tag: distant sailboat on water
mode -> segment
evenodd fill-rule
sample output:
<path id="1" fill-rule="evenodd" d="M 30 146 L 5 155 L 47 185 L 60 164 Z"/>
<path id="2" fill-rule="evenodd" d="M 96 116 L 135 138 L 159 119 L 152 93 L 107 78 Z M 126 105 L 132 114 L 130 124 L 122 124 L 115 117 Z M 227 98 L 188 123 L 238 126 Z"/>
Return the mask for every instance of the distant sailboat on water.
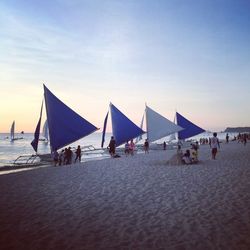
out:
<path id="1" fill-rule="evenodd" d="M 23 137 L 15 137 L 15 122 L 14 120 L 11 126 L 10 133 L 10 139 L 13 143 L 13 141 L 23 139 Z"/>
<path id="2" fill-rule="evenodd" d="M 10 137 L 11 141 L 14 141 L 15 139 L 15 122 L 14 120 L 11 126 L 10 133 Z"/>
<path id="3" fill-rule="evenodd" d="M 206 131 L 193 123 L 177 112 L 176 113 L 176 120 L 178 125 L 184 128 L 183 130 L 178 132 L 178 139 L 180 140 L 184 140 L 188 138 L 192 137 L 201 133 L 205 132 Z"/>
<path id="4" fill-rule="evenodd" d="M 39 141 L 44 141 L 46 143 L 50 142 L 49 141 L 49 137 L 48 124 L 47 119 L 44 123 L 42 130 L 42 137 L 44 138 L 40 138 Z"/>
<path id="5" fill-rule="evenodd" d="M 48 141 L 49 141 L 49 137 L 48 124 L 47 119 L 44 123 L 42 133 L 43 133 L 43 137 Z"/>
<path id="6" fill-rule="evenodd" d="M 49 135 L 50 143 L 51 150 L 52 152 L 72 143 L 98 130 L 99 129 L 83 118 L 65 104 L 60 100 L 44 85 L 44 93 L 48 126 Z M 39 129 L 36 129 L 34 136 L 34 139 L 31 144 L 37 153 L 37 147 L 39 139 L 40 129 L 41 116 L 42 110 L 40 116 L 38 123 Z"/>
<path id="7" fill-rule="evenodd" d="M 137 137 L 144 133 L 145 133 L 142 129 L 135 124 L 126 116 L 118 109 L 111 103 L 110 104 L 110 109 L 112 125 L 112 132 L 114 137 L 116 141 L 116 145 L 117 147 L 125 143 L 128 141 Z M 105 140 L 106 127 L 108 118 L 108 116 L 109 112 L 108 112 L 105 118 L 104 125 L 102 141 L 102 146 L 101 144 L 102 148 Z"/>

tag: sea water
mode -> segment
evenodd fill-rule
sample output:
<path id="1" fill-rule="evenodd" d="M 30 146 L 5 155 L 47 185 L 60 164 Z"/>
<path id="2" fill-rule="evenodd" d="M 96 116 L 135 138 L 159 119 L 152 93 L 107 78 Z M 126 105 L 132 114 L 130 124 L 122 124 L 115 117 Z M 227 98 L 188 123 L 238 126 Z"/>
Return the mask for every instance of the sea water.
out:
<path id="1" fill-rule="evenodd" d="M 31 145 L 31 142 L 34 138 L 34 133 L 15 134 L 15 138 L 23 138 L 14 141 L 10 141 L 10 135 L 6 133 L 0 133 L 0 167 L 6 165 L 12 164 L 19 156 L 30 155 L 34 155 L 36 154 Z M 79 145 L 82 147 L 92 145 L 94 148 L 99 149 L 101 148 L 102 133 L 94 133 L 79 140 L 69 145 L 74 149 Z M 39 141 L 38 148 L 38 154 L 50 154 L 50 143 L 43 141 Z M 95 158 L 101 157 L 101 154 L 93 154 L 90 156 L 83 156 L 83 160 L 90 157 Z M 111 134 L 107 133 L 106 136 L 106 140 L 104 145 L 108 144 Z"/>
<path id="2" fill-rule="evenodd" d="M 13 141 L 12 143 L 10 140 L 10 135 L 6 133 L 0 133 L 0 167 L 6 165 L 12 164 L 19 156 L 36 154 L 35 152 L 30 144 L 34 137 L 34 133 L 15 134 L 15 137 L 19 138 L 22 137 L 23 139 Z M 79 144 L 81 147 L 93 145 L 97 149 L 101 148 L 102 133 L 96 132 L 75 142 L 69 146 L 76 148 Z M 45 143 L 44 141 L 39 141 L 38 150 L 38 154 L 46 154 L 50 153 L 50 147 L 49 143 Z M 198 140 L 201 138 L 207 138 L 212 137 L 212 133 L 205 132 L 194 137 L 189 139 Z M 104 156 L 100 154 L 92 154 L 90 155 L 83 155 L 83 161 L 90 158 L 101 158 Z M 105 149 L 109 142 L 110 138 L 112 134 L 107 132 L 104 147 Z M 226 133 L 220 132 L 222 133 L 218 133 L 218 138 L 225 141 Z M 159 140 L 155 142 L 160 144 L 170 139 L 166 137 Z M 143 143 L 146 137 L 146 133 L 142 139 L 139 143 Z M 231 140 L 235 134 L 229 134 Z"/>

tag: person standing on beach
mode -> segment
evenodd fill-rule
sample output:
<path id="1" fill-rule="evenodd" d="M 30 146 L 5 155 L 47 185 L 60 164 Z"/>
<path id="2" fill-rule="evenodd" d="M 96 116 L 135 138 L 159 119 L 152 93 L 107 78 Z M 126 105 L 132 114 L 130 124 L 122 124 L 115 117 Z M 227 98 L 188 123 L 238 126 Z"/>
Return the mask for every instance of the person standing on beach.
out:
<path id="1" fill-rule="evenodd" d="M 129 145 L 128 141 L 126 141 L 125 146 L 125 155 L 128 156 L 129 154 Z"/>
<path id="2" fill-rule="evenodd" d="M 113 136 L 112 135 L 108 146 L 109 150 L 109 152 L 112 158 L 115 156 L 116 141 L 115 140 Z"/>
<path id="3" fill-rule="evenodd" d="M 229 143 L 229 136 L 227 132 L 226 137 L 226 143 Z"/>
<path id="4" fill-rule="evenodd" d="M 149 143 L 147 139 L 145 139 L 144 146 L 145 155 L 147 153 L 149 153 Z"/>
<path id="5" fill-rule="evenodd" d="M 217 137 L 217 133 L 213 133 L 213 136 L 210 140 L 210 144 L 209 142 L 210 146 L 211 150 L 212 148 L 212 159 L 214 159 L 215 161 L 216 157 L 216 156 L 218 148 L 220 148 L 220 144 L 218 139 Z"/>
<path id="6" fill-rule="evenodd" d="M 53 153 L 54 166 L 57 166 L 59 158 L 59 155 L 56 149 Z"/>
<path id="7" fill-rule="evenodd" d="M 75 164 L 78 159 L 79 159 L 79 162 L 81 162 L 81 148 L 79 144 L 76 151 L 76 153 Z"/>
<path id="8" fill-rule="evenodd" d="M 131 139 L 129 146 L 129 150 L 132 157 L 134 154 L 135 146 L 135 142 L 134 144 L 133 139 Z"/>

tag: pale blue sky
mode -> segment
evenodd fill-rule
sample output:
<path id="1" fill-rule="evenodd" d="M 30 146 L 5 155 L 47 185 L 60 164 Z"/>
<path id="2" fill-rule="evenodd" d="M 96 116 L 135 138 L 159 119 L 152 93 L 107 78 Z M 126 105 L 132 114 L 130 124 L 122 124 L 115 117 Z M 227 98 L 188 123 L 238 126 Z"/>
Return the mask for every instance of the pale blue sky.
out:
<path id="1" fill-rule="evenodd" d="M 0 131 L 8 131 L 13 119 L 21 130 L 32 131 L 37 121 L 43 92 L 42 83 L 46 84 L 51 91 L 71 107 L 96 126 L 101 127 L 110 101 L 139 125 L 145 102 L 151 107 L 171 120 L 176 110 L 205 129 L 214 130 L 221 130 L 228 126 L 250 126 L 250 2 L 246 0 L 182 0 L 156 1 L 66 0 L 14 0 L 1 0 L 0 5 L 0 61 L 1 107 L 0 116 Z"/>

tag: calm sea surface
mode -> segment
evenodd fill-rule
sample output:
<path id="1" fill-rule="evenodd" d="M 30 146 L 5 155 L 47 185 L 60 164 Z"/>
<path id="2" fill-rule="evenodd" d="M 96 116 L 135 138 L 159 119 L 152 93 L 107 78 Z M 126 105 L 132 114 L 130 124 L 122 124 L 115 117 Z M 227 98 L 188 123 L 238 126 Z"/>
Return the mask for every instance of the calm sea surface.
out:
<path id="1" fill-rule="evenodd" d="M 9 138 L 11 136 L 7 133 L 0 133 L 0 166 L 7 165 L 11 164 L 16 158 L 22 155 L 30 155 L 35 153 L 33 149 L 30 144 L 33 139 L 33 133 L 19 134 L 15 134 L 15 137 L 24 137 L 20 140 L 16 140 L 12 143 Z M 92 145 L 96 148 L 100 148 L 102 135 L 99 131 L 99 133 L 94 133 L 70 145 L 73 147 L 77 147 L 77 145 L 86 146 Z M 50 148 L 49 143 L 46 143 L 40 140 L 38 148 L 38 153 L 41 154 L 50 153 Z M 207 138 L 212 136 L 212 133 L 204 133 L 192 138 L 198 140 L 201 138 Z M 105 148 L 110 140 L 111 133 L 107 133 L 106 135 Z M 225 140 L 225 133 L 218 133 L 218 138 Z M 167 137 L 156 142 L 161 144 L 164 140 L 168 141 L 168 137 Z M 234 134 L 229 134 L 231 140 L 233 138 Z M 97 154 L 90 157 L 101 157 Z M 83 160 L 87 157 L 89 158 L 90 156 L 83 156 Z M 143 142 L 147 135 L 144 135 Z"/>

